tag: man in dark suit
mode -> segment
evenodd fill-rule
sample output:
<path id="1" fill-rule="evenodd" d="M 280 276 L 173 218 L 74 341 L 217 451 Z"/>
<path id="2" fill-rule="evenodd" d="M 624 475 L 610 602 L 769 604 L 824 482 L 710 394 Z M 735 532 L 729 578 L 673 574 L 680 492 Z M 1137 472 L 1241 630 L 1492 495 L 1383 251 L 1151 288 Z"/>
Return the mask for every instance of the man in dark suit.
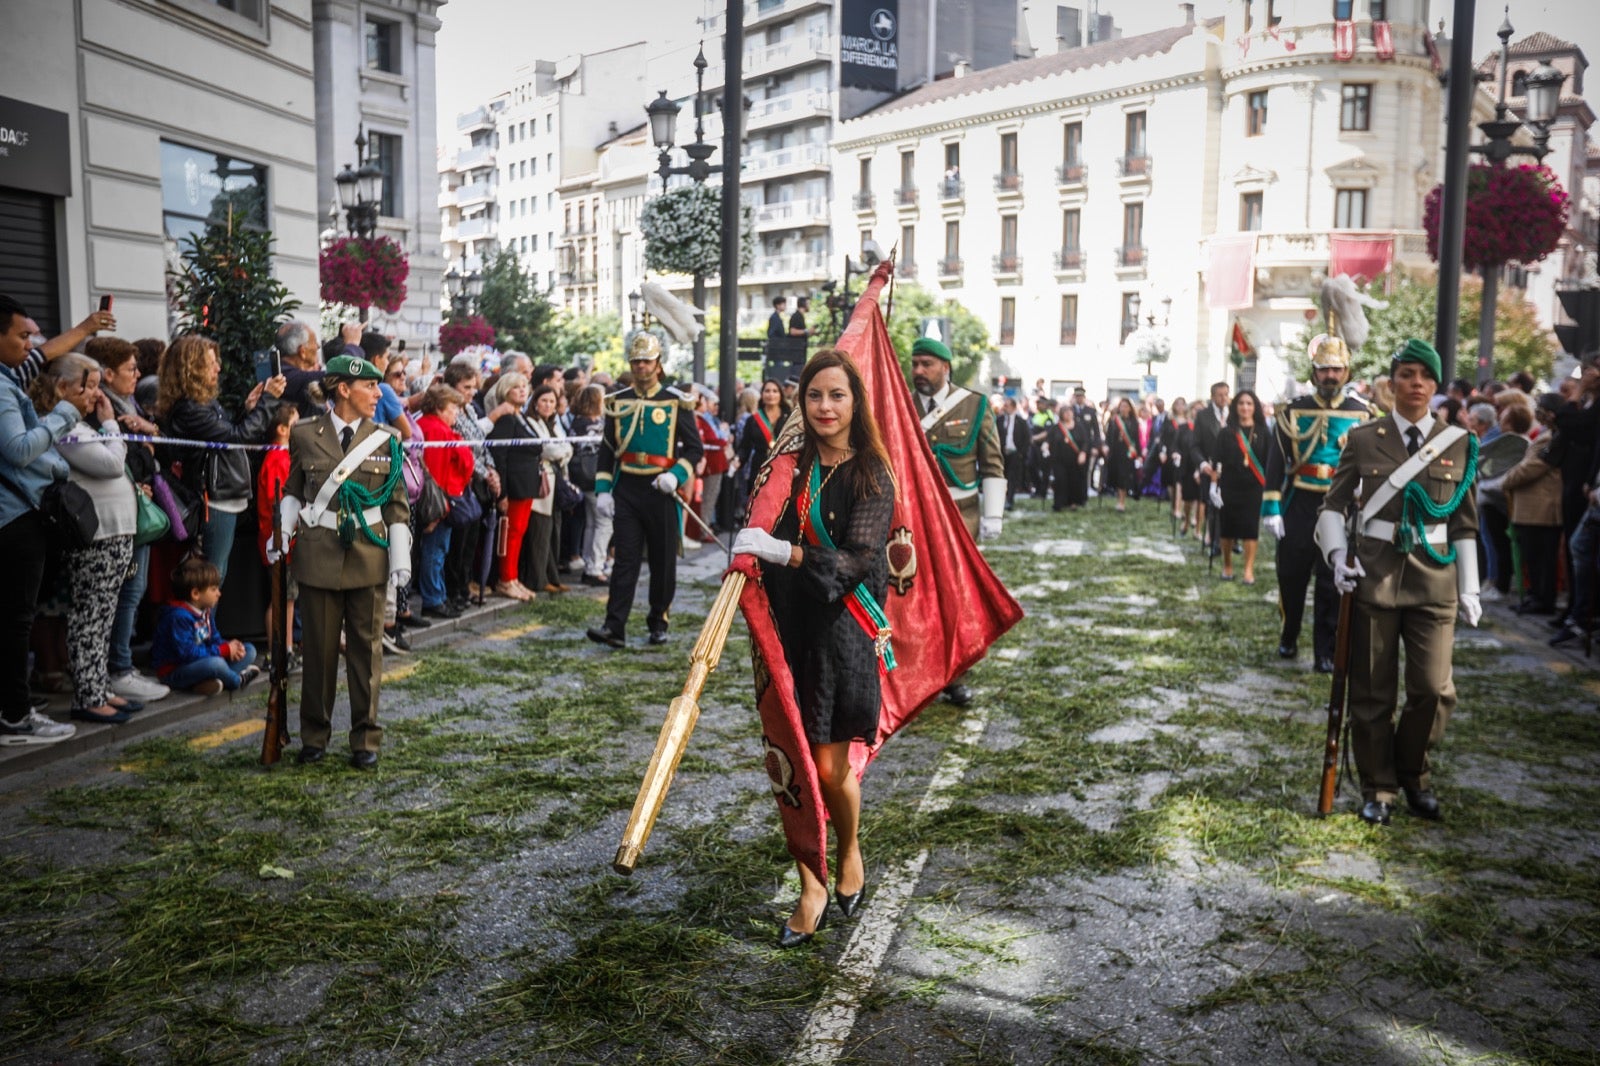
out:
<path id="1" fill-rule="evenodd" d="M 787 301 L 785 297 L 779 296 L 772 301 L 773 312 L 769 318 L 767 328 L 767 337 L 769 341 L 780 341 L 788 335 L 784 314 L 787 306 Z"/>
<path id="2" fill-rule="evenodd" d="M 1007 483 L 1005 508 L 1012 510 L 1017 492 L 1026 490 L 1030 451 L 1032 447 L 1032 432 L 1028 420 L 1018 409 L 1017 400 L 1008 397 L 1003 403 L 1001 412 L 996 416 L 998 431 L 1004 457 L 1004 466 Z"/>
<path id="3" fill-rule="evenodd" d="M 299 423 L 289 435 L 290 470 L 279 520 L 286 535 L 297 534 L 291 563 L 299 588 L 297 608 L 303 627 L 304 668 L 300 714 L 300 764 L 319 762 L 328 746 L 343 633 L 351 714 L 351 766 L 363 769 L 375 768 L 382 731 L 377 719 L 382 656 L 382 627 L 388 582 L 407 583 L 410 576 L 409 506 L 402 473 L 398 433 L 372 420 L 380 397 L 381 372 L 372 363 L 354 356 L 338 356 L 328 363 L 321 390 L 331 406 L 326 413 Z M 269 548 L 268 561 L 275 562 L 276 552 Z"/>
<path id="4" fill-rule="evenodd" d="M 1209 482 L 1215 480 L 1215 472 L 1209 460 L 1218 435 L 1228 419 L 1229 387 L 1226 382 L 1217 382 L 1210 387 L 1210 404 L 1200 406 L 1193 418 L 1194 432 L 1194 445 L 1189 457 L 1199 491 L 1198 500 L 1197 521 L 1203 524 L 1206 519 Z M 1214 542 L 1209 547 L 1212 555 L 1219 554 L 1219 547 Z"/>

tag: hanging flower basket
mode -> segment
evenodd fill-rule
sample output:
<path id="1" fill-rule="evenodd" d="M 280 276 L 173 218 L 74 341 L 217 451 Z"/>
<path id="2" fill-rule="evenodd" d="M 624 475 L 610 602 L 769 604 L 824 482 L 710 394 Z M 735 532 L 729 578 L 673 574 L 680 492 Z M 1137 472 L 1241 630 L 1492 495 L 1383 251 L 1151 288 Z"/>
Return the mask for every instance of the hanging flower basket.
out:
<path id="1" fill-rule="evenodd" d="M 691 184 L 669 190 L 646 204 L 640 215 L 641 231 L 646 240 L 645 264 L 648 269 L 671 274 L 717 274 L 721 267 L 721 213 L 719 189 L 698 184 Z M 741 269 L 747 269 L 754 257 L 753 213 L 748 205 L 741 205 Z"/>
<path id="2" fill-rule="evenodd" d="M 439 336 L 440 350 L 448 357 L 452 357 L 465 349 L 480 345 L 485 346 L 492 346 L 496 339 L 495 330 L 483 316 L 474 316 L 469 318 L 451 320 L 441 326 Z"/>
<path id="3" fill-rule="evenodd" d="M 1529 264 L 1539 262 L 1555 249 L 1567 225 L 1571 199 L 1551 170 L 1544 165 L 1498 166 L 1476 163 L 1468 171 L 1463 264 L 1473 269 L 1510 262 Z M 1425 199 L 1424 221 L 1428 254 L 1437 262 L 1442 193 L 1442 186 L 1436 186 Z"/>
<path id="4" fill-rule="evenodd" d="M 331 242 L 320 252 L 319 267 L 322 300 L 365 308 L 376 307 L 388 313 L 399 311 L 407 295 L 406 281 L 409 273 L 408 259 L 400 245 L 390 238 L 382 237 L 366 240 L 354 237 L 342 237 Z"/>

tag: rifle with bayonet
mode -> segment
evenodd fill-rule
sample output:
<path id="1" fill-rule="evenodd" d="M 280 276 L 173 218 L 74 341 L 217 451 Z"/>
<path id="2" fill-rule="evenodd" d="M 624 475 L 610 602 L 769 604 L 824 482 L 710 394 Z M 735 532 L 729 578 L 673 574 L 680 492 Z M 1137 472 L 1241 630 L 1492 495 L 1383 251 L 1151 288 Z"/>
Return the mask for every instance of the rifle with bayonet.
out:
<path id="1" fill-rule="evenodd" d="M 265 726 L 260 761 L 263 766 L 272 766 L 278 762 L 290 738 L 287 720 L 287 706 L 289 639 L 287 620 L 287 555 L 289 547 L 281 519 L 283 497 L 281 487 L 273 503 L 273 537 L 277 558 L 270 568 L 269 676 L 270 680 Z"/>
<path id="2" fill-rule="evenodd" d="M 1324 754 L 1324 760 L 1317 811 L 1319 815 L 1331 814 L 1337 791 L 1341 742 L 1345 727 L 1354 590 L 1341 594 L 1339 609 L 1331 689 L 1327 710 L 1328 722 Z M 1348 523 L 1346 565 L 1354 562 L 1357 523 L 1354 516 L 1358 511 L 1354 506 Z"/>

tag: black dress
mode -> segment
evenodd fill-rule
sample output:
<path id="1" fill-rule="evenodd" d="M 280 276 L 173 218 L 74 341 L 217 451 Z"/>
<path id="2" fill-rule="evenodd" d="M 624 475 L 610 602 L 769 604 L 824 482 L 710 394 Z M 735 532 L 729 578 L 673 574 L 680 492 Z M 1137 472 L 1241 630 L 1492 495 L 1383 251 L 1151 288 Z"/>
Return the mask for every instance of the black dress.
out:
<path id="1" fill-rule="evenodd" d="M 1246 431 L 1230 422 L 1218 431 L 1210 458 L 1213 467 L 1219 471 L 1219 484 L 1224 504 L 1219 519 L 1219 537 L 1234 540 L 1259 540 L 1260 516 L 1264 486 L 1246 464 L 1239 437 L 1241 432 L 1246 435 L 1263 477 L 1269 461 L 1268 449 L 1276 445 L 1260 421 Z"/>
<path id="2" fill-rule="evenodd" d="M 1109 450 L 1105 469 L 1104 482 L 1106 489 L 1136 491 L 1138 487 L 1138 472 L 1137 461 L 1141 458 L 1138 445 L 1139 437 L 1137 417 L 1123 418 L 1114 415 L 1108 423 L 1105 439 L 1105 443 Z"/>
<path id="3" fill-rule="evenodd" d="M 881 605 L 887 593 L 887 544 L 895 501 L 887 471 L 878 468 L 882 494 L 853 499 L 851 463 L 876 459 L 848 460 L 823 488 L 821 505 L 824 523 L 836 548 L 805 545 L 803 561 L 796 567 L 762 563 L 763 579 L 781 642 L 795 683 L 797 701 L 806 735 L 813 744 L 875 739 L 881 705 L 881 684 L 875 645 L 849 611 L 843 598 L 863 581 Z M 790 543 L 801 543 L 797 506 L 802 487 L 809 482 L 810 468 L 799 468 L 789 500 L 771 535 Z M 832 468 L 822 467 L 824 479 Z"/>
<path id="4" fill-rule="evenodd" d="M 1080 456 L 1087 455 L 1092 446 L 1092 432 L 1088 426 L 1075 424 L 1069 435 L 1058 420 L 1045 431 L 1054 478 L 1054 493 L 1053 510 L 1058 511 L 1071 507 L 1079 507 L 1086 503 L 1089 465 L 1087 461 L 1079 462 Z"/>

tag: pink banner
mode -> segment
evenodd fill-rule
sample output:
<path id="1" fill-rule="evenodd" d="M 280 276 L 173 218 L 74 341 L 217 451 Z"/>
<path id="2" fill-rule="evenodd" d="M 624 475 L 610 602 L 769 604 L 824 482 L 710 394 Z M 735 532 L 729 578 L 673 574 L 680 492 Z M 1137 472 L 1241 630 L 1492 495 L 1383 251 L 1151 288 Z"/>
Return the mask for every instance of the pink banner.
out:
<path id="1" fill-rule="evenodd" d="M 1351 235 L 1334 233 L 1330 237 L 1330 254 L 1329 277 L 1346 274 L 1360 286 L 1364 286 L 1390 271 L 1393 262 L 1395 242 L 1393 233 Z"/>
<path id="2" fill-rule="evenodd" d="M 1209 259 L 1205 274 L 1205 279 L 1208 307 L 1219 310 L 1247 309 L 1254 305 L 1254 257 L 1256 233 L 1249 233 L 1212 237 L 1208 245 Z"/>

